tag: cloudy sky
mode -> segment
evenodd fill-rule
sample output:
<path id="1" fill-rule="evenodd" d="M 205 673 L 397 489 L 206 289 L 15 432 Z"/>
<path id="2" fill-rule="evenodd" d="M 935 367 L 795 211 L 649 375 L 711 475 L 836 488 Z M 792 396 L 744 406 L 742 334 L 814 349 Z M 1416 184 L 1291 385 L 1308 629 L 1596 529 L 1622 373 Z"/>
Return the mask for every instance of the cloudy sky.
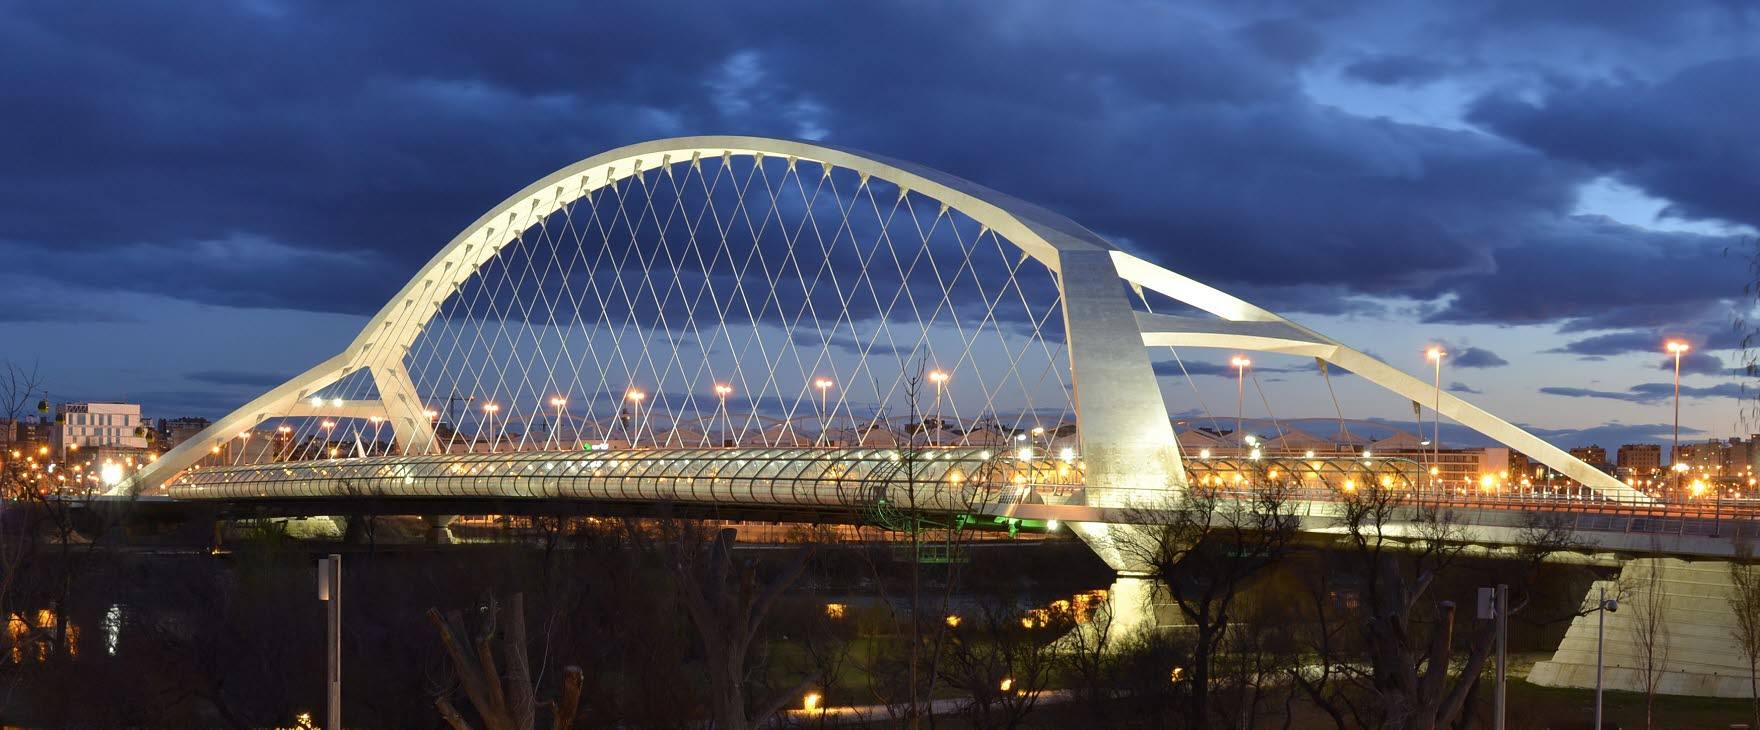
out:
<path id="1" fill-rule="evenodd" d="M 480 213 L 537 177 L 606 148 L 657 137 L 727 132 L 818 139 L 920 162 L 1051 207 L 1141 254 L 1427 376 L 1424 346 L 1440 341 L 1453 352 L 1442 377 L 1452 390 L 1567 444 L 1666 437 L 1672 415 L 1664 337 L 1683 336 L 1698 347 L 1685 364 L 1683 430 L 1696 437 L 1760 430 L 1743 422 L 1740 333 L 1753 232 L 1760 222 L 1760 11 L 1742 2 L 1464 2 L 1457 5 L 1289 0 L 1214 3 L 509 3 L 411 5 L 263 1 L 106 5 L 0 3 L 0 356 L 40 367 L 55 398 L 141 400 L 152 415 L 215 414 L 337 350 L 422 261 Z M 1332 402 L 1310 368 L 1266 357 L 1264 379 L 1279 416 L 1330 415 Z M 1199 391 L 1211 410 L 1233 412 L 1225 353 L 1189 353 Z M 1406 403 L 1359 382 L 1339 390 L 1352 415 L 1410 419 Z M 1166 380 L 1171 405 L 1199 409 L 1184 378 Z"/>

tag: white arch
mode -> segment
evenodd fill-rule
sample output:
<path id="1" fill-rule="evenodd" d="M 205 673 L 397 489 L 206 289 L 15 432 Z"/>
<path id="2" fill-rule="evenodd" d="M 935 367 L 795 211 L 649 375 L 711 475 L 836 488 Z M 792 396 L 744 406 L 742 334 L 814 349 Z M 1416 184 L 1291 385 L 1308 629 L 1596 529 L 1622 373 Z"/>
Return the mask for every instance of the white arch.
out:
<path id="1" fill-rule="evenodd" d="M 656 140 L 608 151 L 563 168 L 516 193 L 473 222 L 428 261 L 368 323 L 343 352 L 257 398 L 142 470 L 123 489 L 154 488 L 199 461 L 210 449 L 267 418 L 286 414 L 299 400 L 357 370 L 368 369 L 382 397 L 381 414 L 388 419 L 402 448 L 432 442 L 430 423 L 403 367 L 403 358 L 441 305 L 480 267 L 528 229 L 575 200 L 636 174 L 709 158 L 740 156 L 787 158 L 789 165 L 812 164 L 852 170 L 927 196 L 963 213 L 1045 265 L 1055 276 L 1062 294 L 1076 410 L 1091 503 L 1120 506 L 1132 495 L 1184 487 L 1175 437 L 1144 345 L 1210 346 L 1306 354 L 1336 363 L 1385 388 L 1418 400 L 1431 395 L 1429 387 L 1409 375 L 1261 308 L 1132 255 L 1063 216 L 959 178 L 913 164 L 828 145 L 755 137 L 715 136 Z M 1443 400 L 1442 412 L 1605 494 L 1642 499 L 1644 495 L 1532 435 L 1449 394 Z M 1151 316 L 1140 321 L 1119 280 L 1181 300 L 1220 317 L 1223 322 L 1179 322 Z"/>
<path id="2" fill-rule="evenodd" d="M 633 175 L 708 158 L 740 156 L 786 158 L 790 165 L 811 164 L 852 170 L 938 201 L 967 216 L 1046 266 L 1055 276 L 1062 294 L 1071 373 L 1081 372 L 1073 395 L 1090 493 L 1101 503 L 1121 503 L 1126 495 L 1182 487 L 1184 479 L 1170 421 L 1113 257 L 1116 248 L 1099 236 L 1062 216 L 962 179 L 912 164 L 827 145 L 777 139 L 725 136 L 658 140 L 615 149 L 570 165 L 526 187 L 477 219 L 430 259 L 368 323 L 341 354 L 287 382 L 223 419 L 141 471 L 126 489 L 154 488 L 199 461 L 213 446 L 267 418 L 285 413 L 285 407 L 359 369 L 368 368 L 385 401 L 383 410 L 401 445 L 430 443 L 429 424 L 402 368 L 403 358 L 442 304 L 479 268 L 528 229 L 570 203 Z"/>

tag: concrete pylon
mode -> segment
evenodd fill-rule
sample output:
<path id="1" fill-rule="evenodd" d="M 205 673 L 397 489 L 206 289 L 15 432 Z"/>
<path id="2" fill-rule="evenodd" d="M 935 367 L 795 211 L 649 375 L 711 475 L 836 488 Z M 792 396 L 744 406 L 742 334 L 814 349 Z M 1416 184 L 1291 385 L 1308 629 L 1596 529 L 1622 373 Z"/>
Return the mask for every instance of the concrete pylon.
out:
<path id="1" fill-rule="evenodd" d="M 1590 587 L 1582 609 L 1592 609 L 1602 588 L 1621 602 L 1617 611 L 1606 615 L 1604 687 L 1613 690 L 1644 692 L 1645 654 L 1637 627 L 1644 612 L 1636 605 L 1649 576 L 1655 575 L 1661 593 L 1658 603 L 1666 630 L 1660 633 L 1657 667 L 1663 672 L 1658 682 L 1659 694 L 1713 697 L 1748 698 L 1751 694 L 1747 659 L 1735 635 L 1735 616 L 1728 602 L 1732 587 L 1729 562 L 1689 562 L 1673 559 L 1647 558 L 1628 561 L 1622 567 L 1621 580 L 1598 581 Z M 1597 622 L 1601 619 L 1592 611 L 1575 619 L 1552 658 L 1535 664 L 1527 680 L 1541 686 L 1591 688 L 1595 686 Z"/>

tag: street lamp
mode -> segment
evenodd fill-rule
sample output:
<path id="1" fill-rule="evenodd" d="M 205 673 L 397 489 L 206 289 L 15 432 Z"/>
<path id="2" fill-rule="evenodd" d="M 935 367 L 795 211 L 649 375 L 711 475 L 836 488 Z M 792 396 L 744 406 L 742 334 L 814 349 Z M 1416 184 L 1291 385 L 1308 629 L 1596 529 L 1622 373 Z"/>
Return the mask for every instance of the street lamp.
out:
<path id="1" fill-rule="evenodd" d="M 286 461 L 290 459 L 292 447 L 292 439 L 291 435 L 294 429 L 291 426 L 283 424 L 277 427 L 278 438 L 283 439 L 285 443 L 281 460 Z"/>
<path id="2" fill-rule="evenodd" d="M 430 443 L 428 447 L 431 451 L 438 451 L 439 447 L 438 440 L 437 424 L 440 414 L 438 410 L 433 408 L 428 408 L 423 410 L 423 415 L 430 421 Z"/>
<path id="3" fill-rule="evenodd" d="M 943 425 L 942 420 L 942 398 L 946 383 L 949 379 L 949 375 L 944 371 L 937 369 L 928 373 L 928 377 L 935 386 L 934 416 L 935 422 L 935 431 L 931 433 L 931 446 L 938 446 L 938 437 Z"/>
<path id="4" fill-rule="evenodd" d="M 1241 437 L 1242 423 L 1244 416 L 1244 370 L 1252 365 L 1251 360 L 1243 356 L 1237 355 L 1231 358 L 1231 365 L 1237 369 L 1237 420 L 1234 434 L 1237 439 Z"/>
<path id="5" fill-rule="evenodd" d="M 1674 413 L 1673 436 L 1670 459 L 1678 465 L 1679 459 L 1678 449 L 1679 443 L 1680 385 L 1681 360 L 1683 354 L 1690 349 L 1689 344 L 1676 340 L 1666 342 L 1666 348 L 1674 357 L 1674 379 L 1673 383 L 1674 401 Z M 1675 495 L 1679 496 L 1681 489 L 1681 473 L 1677 468 Z"/>
<path id="6" fill-rule="evenodd" d="M 564 420 L 564 410 L 568 402 L 566 398 L 559 396 L 550 398 L 549 402 L 557 411 L 557 420 L 553 422 L 551 430 L 552 444 L 552 450 L 559 448 L 559 434 L 558 436 L 559 424 Z"/>
<path id="7" fill-rule="evenodd" d="M 1595 711 L 1595 728 L 1602 728 L 1603 667 L 1605 624 L 1605 614 L 1611 612 L 1617 612 L 1618 604 L 1617 599 L 1607 599 L 1606 594 L 1606 589 L 1603 585 L 1599 591 L 1598 604 L 1595 610 L 1598 615 Z"/>
<path id="8" fill-rule="evenodd" d="M 833 380 L 826 378 L 816 378 L 813 385 L 820 391 L 820 411 L 821 423 L 820 440 L 823 445 L 828 445 L 828 426 L 830 418 L 827 412 L 828 406 L 828 391 L 835 385 Z"/>
<path id="9" fill-rule="evenodd" d="M 1440 382 L 1440 369 L 1442 360 L 1447 354 L 1441 347 L 1433 346 L 1427 350 L 1427 358 L 1434 364 L 1435 380 L 1435 394 L 1434 413 L 1435 422 L 1432 441 L 1432 465 L 1440 465 L 1440 397 L 1441 393 Z"/>
<path id="10" fill-rule="evenodd" d="M 496 403 L 492 402 L 487 402 L 483 404 L 482 409 L 486 415 L 490 440 L 490 453 L 494 453 L 496 449 L 499 438 L 494 426 L 494 416 L 500 410 L 500 406 Z"/>
<path id="11" fill-rule="evenodd" d="M 626 393 L 626 399 L 631 403 L 632 413 L 632 420 L 635 426 L 634 433 L 631 437 L 631 448 L 639 448 L 639 436 L 641 428 L 641 403 L 646 397 L 645 392 L 631 387 Z"/>
<path id="12" fill-rule="evenodd" d="M 735 391 L 731 385 L 717 382 L 714 386 L 714 391 L 718 398 L 724 424 L 721 444 L 725 447 L 729 445 L 729 436 L 731 432 L 731 419 L 727 404 L 727 399 Z"/>

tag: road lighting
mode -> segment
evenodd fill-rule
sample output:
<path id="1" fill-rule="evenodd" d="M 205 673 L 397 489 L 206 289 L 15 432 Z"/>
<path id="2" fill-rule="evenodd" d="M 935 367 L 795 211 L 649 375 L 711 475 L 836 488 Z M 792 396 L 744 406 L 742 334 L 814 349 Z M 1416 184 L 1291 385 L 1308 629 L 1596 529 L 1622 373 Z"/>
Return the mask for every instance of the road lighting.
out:
<path id="1" fill-rule="evenodd" d="M 942 419 L 942 398 L 946 383 L 949 379 L 949 375 L 944 371 L 937 369 L 928 373 L 928 377 L 935 386 L 935 397 L 934 408 L 935 430 L 931 434 L 931 446 L 938 445 L 938 439 L 939 433 L 943 426 Z"/>
<path id="2" fill-rule="evenodd" d="M 1433 410 L 1435 411 L 1435 423 L 1432 441 L 1432 465 L 1439 465 L 1440 461 L 1439 453 L 1440 447 L 1440 369 L 1442 360 L 1447 354 L 1441 347 L 1433 346 L 1427 350 L 1427 358 L 1434 364 L 1435 380 L 1435 401 Z M 1434 488 L 1434 479 L 1431 484 Z"/>
<path id="3" fill-rule="evenodd" d="M 482 409 L 486 415 L 487 422 L 490 439 L 490 453 L 494 453 L 499 439 L 494 424 L 494 416 L 500 410 L 500 406 L 496 403 L 492 402 L 483 403 Z"/>
<path id="4" fill-rule="evenodd" d="M 729 445 L 729 436 L 731 432 L 731 419 L 727 404 L 727 399 L 735 391 L 730 384 L 718 383 L 714 387 L 714 391 L 718 397 L 719 405 L 724 423 L 722 438 L 722 445 L 725 447 Z"/>
<path id="5" fill-rule="evenodd" d="M 1599 591 L 1598 605 L 1595 609 L 1598 615 L 1596 682 L 1595 709 L 1595 728 L 1603 728 L 1602 721 L 1603 676 L 1605 623 L 1605 614 L 1611 612 L 1617 612 L 1618 603 L 1616 599 L 1607 599 L 1606 594 L 1606 589 L 1604 585 Z"/>
<path id="6" fill-rule="evenodd" d="M 631 403 L 632 413 L 632 420 L 635 426 L 635 430 L 631 438 L 631 448 L 639 448 L 639 436 L 641 428 L 641 402 L 647 397 L 644 391 L 632 388 L 626 392 L 626 399 Z"/>
<path id="7" fill-rule="evenodd" d="M 816 378 L 813 385 L 820 391 L 820 408 L 821 424 L 820 439 L 823 445 L 829 445 L 828 432 L 829 423 L 828 406 L 828 391 L 835 385 L 833 380 L 826 378 Z"/>
<path id="8" fill-rule="evenodd" d="M 1244 372 L 1246 368 L 1251 366 L 1251 360 L 1243 356 L 1237 355 L 1231 358 L 1231 365 L 1237 369 L 1237 420 L 1234 434 L 1237 439 L 1241 437 L 1242 424 L 1244 416 Z"/>
<path id="9" fill-rule="evenodd" d="M 552 449 L 559 448 L 559 434 L 558 436 L 559 424 L 564 420 L 564 410 L 568 402 L 566 398 L 558 396 L 550 398 L 549 402 L 557 411 L 557 417 L 551 428 L 552 445 Z"/>
<path id="10" fill-rule="evenodd" d="M 1680 386 L 1681 356 L 1691 348 L 1687 343 L 1680 341 L 1670 341 L 1666 343 L 1666 350 L 1674 355 L 1674 379 L 1673 383 L 1674 399 L 1674 413 L 1673 436 L 1670 458 L 1678 467 L 1679 461 L 1678 449 L 1679 443 Z M 1681 471 L 1676 468 L 1676 492 L 1677 498 L 1681 490 Z"/>

